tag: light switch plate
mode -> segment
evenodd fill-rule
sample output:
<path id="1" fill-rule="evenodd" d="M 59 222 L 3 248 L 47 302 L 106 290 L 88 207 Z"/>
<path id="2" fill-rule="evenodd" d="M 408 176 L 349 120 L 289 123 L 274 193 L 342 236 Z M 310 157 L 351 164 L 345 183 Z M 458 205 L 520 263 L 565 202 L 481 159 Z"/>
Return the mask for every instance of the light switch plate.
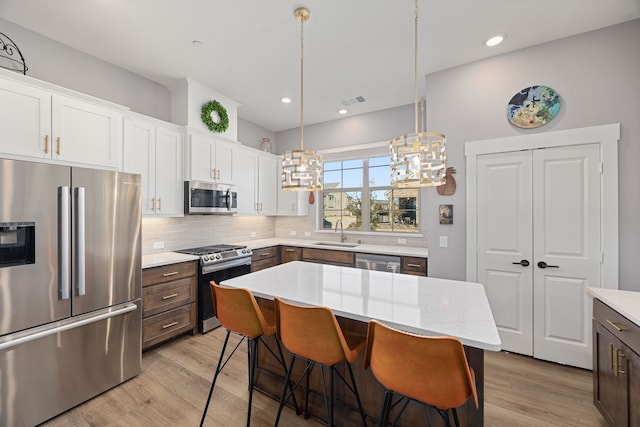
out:
<path id="1" fill-rule="evenodd" d="M 292 236 L 296 236 L 297 234 L 297 232 L 292 230 L 291 232 L 290 230 L 290 235 Z"/>
<path id="2" fill-rule="evenodd" d="M 439 241 L 439 245 L 441 248 L 445 248 L 448 247 L 448 236 L 440 236 Z"/>
<path id="3" fill-rule="evenodd" d="M 398 238 L 398 244 L 406 244 L 407 242 L 406 238 Z"/>
<path id="4" fill-rule="evenodd" d="M 256 237 L 257 235 L 258 234 L 254 231 L 253 231 L 251 232 L 250 233 L 250 237 Z"/>
<path id="5" fill-rule="evenodd" d="M 309 232 L 304 232 L 304 236 L 306 237 L 310 237 L 311 235 L 311 233 Z"/>
<path id="6" fill-rule="evenodd" d="M 164 249 L 165 245 L 164 241 L 156 241 L 158 242 L 153 242 L 153 249 Z"/>

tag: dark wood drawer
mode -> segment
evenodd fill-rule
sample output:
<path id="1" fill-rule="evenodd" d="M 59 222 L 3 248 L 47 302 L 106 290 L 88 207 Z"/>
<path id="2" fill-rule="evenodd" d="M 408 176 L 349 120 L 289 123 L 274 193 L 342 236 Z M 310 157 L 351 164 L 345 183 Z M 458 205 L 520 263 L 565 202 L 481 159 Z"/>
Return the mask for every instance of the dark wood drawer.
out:
<path id="1" fill-rule="evenodd" d="M 422 276 L 427 276 L 427 259 L 418 257 L 401 257 L 401 272 L 405 274 L 417 275 Z"/>
<path id="2" fill-rule="evenodd" d="M 260 271 L 260 270 L 272 267 L 278 265 L 278 259 L 273 257 L 269 258 L 255 261 L 256 262 L 252 261 L 251 270 L 253 272 Z"/>
<path id="3" fill-rule="evenodd" d="M 197 278 L 193 277 L 189 277 L 155 285 L 150 285 L 143 288 L 142 296 L 143 318 L 144 318 L 196 301 L 195 291 Z"/>
<path id="4" fill-rule="evenodd" d="M 351 252 L 321 249 L 307 248 L 302 248 L 302 259 L 306 261 L 337 265 L 353 267 L 355 254 Z"/>
<path id="5" fill-rule="evenodd" d="M 194 329 L 196 322 L 196 309 L 195 302 L 154 316 L 143 319 L 143 327 L 142 336 L 144 349 L 168 339 L 172 337 Z"/>
<path id="6" fill-rule="evenodd" d="M 595 297 L 593 308 L 593 315 L 595 320 L 602 325 L 616 337 L 632 350 L 640 355 L 640 327 Z"/>
<path id="7" fill-rule="evenodd" d="M 253 251 L 252 258 L 252 262 L 254 262 L 267 258 L 278 257 L 278 249 L 277 245 L 272 247 L 262 248 L 254 250 Z"/>
<path id="8" fill-rule="evenodd" d="M 197 275 L 197 261 L 188 261 L 190 262 L 185 262 L 143 269 L 142 276 L 142 286 L 144 287 L 183 278 Z"/>
<path id="9" fill-rule="evenodd" d="M 288 262 L 302 260 L 302 248 L 298 247 L 288 246 L 282 246 L 280 249 L 280 257 L 281 263 L 286 263 Z"/>

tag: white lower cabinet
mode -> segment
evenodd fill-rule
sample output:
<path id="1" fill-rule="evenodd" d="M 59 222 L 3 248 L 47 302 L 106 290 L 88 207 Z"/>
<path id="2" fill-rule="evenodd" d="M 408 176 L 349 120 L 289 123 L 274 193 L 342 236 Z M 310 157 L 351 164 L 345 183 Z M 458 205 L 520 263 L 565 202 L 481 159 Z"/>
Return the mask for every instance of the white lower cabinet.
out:
<path id="1" fill-rule="evenodd" d="M 136 173 L 142 175 L 142 189 L 141 193 L 143 215 L 170 216 L 183 216 L 183 189 L 182 170 L 183 134 L 179 127 L 151 119 L 136 118 L 125 120 L 124 133 L 124 153 L 123 168 L 125 172 Z"/>
<path id="2" fill-rule="evenodd" d="M 59 94 L 27 84 L 0 77 L 0 149 L 1 153 L 16 157 L 58 161 L 92 167 L 119 169 L 121 165 L 122 129 L 123 116 L 121 111 L 115 110 L 82 100 Z"/>
<path id="3" fill-rule="evenodd" d="M 277 208 L 276 175 L 277 171 L 277 160 L 276 156 L 249 148 L 240 146 L 237 149 L 233 167 L 234 171 L 238 174 L 239 178 L 235 183 L 238 194 L 238 214 L 269 215 L 275 215 Z"/>

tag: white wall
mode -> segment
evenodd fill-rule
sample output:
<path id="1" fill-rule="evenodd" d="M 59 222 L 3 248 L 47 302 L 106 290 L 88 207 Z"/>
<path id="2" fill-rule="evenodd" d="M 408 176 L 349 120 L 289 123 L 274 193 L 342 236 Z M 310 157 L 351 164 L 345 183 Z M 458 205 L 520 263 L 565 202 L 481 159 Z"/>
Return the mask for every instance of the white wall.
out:
<path id="1" fill-rule="evenodd" d="M 452 196 L 439 196 L 434 188 L 426 190 L 427 238 L 429 250 L 429 275 L 457 279 L 465 279 L 465 174 L 464 143 L 484 139 L 621 122 L 621 140 L 619 144 L 619 200 L 620 288 L 640 291 L 640 283 L 637 279 L 636 260 L 640 256 L 640 191 L 637 186 L 640 179 L 640 78 L 640 19 L 611 27 L 556 41 L 436 73 L 427 76 L 428 130 L 445 133 L 447 137 L 448 164 L 456 168 L 457 193 Z M 305 147 L 316 149 L 355 144 L 386 139 L 413 129 L 412 105 L 395 109 L 305 127 Z M 527 130 L 511 127 L 506 118 L 506 107 L 510 98 L 520 89 L 537 84 L 551 86 L 561 95 L 561 111 L 552 122 L 538 129 Z M 279 150 L 295 147 L 300 142 L 296 129 L 276 133 Z M 454 225 L 439 225 L 436 217 L 439 203 L 454 204 Z M 277 219 L 275 232 L 280 235 L 290 223 L 283 224 L 284 219 Z M 449 236 L 449 248 L 438 248 L 439 236 Z"/>

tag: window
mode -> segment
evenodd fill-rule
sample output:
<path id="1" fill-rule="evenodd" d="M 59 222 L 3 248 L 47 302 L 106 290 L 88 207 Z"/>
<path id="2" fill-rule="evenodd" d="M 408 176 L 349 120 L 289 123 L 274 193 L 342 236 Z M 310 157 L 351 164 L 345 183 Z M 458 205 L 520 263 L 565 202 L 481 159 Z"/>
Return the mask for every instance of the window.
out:
<path id="1" fill-rule="evenodd" d="M 419 229 L 418 199 L 419 189 L 413 188 L 391 189 L 389 155 L 362 159 L 330 161 L 324 162 L 324 178 L 322 196 L 322 207 L 323 229 L 333 229 L 340 219 L 345 230 L 356 231 L 397 232 L 418 233 Z"/>

